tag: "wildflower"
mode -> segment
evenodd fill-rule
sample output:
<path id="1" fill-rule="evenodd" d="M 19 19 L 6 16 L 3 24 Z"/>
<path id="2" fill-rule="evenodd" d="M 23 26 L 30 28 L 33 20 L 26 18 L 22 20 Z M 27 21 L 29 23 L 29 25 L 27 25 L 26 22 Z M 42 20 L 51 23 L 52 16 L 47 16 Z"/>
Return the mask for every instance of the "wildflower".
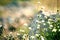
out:
<path id="1" fill-rule="evenodd" d="M 54 28 L 52 31 L 52 32 L 56 32 L 58 30 Z"/>

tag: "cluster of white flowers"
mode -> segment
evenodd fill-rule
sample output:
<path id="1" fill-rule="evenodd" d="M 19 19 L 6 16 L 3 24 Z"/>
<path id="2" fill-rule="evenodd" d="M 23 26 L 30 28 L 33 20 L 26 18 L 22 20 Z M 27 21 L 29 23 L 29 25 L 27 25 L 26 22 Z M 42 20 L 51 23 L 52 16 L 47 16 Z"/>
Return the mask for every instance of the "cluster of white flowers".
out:
<path id="1" fill-rule="evenodd" d="M 37 27 L 37 29 L 40 29 L 40 24 L 38 24 Z"/>
<path id="2" fill-rule="evenodd" d="M 36 38 L 34 37 L 36 36 L 31 36 L 32 39 Z"/>
<path id="3" fill-rule="evenodd" d="M 25 30 L 20 29 L 20 32 L 25 32 Z"/>

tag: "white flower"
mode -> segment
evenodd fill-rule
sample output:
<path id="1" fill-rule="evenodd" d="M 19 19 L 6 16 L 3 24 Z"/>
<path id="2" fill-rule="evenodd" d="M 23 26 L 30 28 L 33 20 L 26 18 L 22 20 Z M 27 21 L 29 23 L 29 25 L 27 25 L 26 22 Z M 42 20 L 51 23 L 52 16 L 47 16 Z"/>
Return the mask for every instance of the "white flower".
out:
<path id="1" fill-rule="evenodd" d="M 50 27 L 53 27 L 53 25 L 50 25 Z"/>
<path id="2" fill-rule="evenodd" d="M 40 27 L 39 23 L 37 26 Z"/>
<path id="3" fill-rule="evenodd" d="M 39 27 L 38 25 L 37 29 L 41 28 Z"/>
<path id="4" fill-rule="evenodd" d="M 23 37 L 24 39 L 26 36 L 26 34 L 24 34 Z"/>
<path id="5" fill-rule="evenodd" d="M 36 15 L 40 17 L 42 16 L 40 15 Z"/>
<path id="6" fill-rule="evenodd" d="M 52 29 L 52 27 L 49 27 L 49 29 Z"/>
<path id="7" fill-rule="evenodd" d="M 34 34 L 37 36 L 39 36 L 39 34 Z"/>
<path id="8" fill-rule="evenodd" d="M 43 19 L 42 22 L 45 22 Z"/>
<path id="9" fill-rule="evenodd" d="M 53 19 L 48 19 L 48 21 L 51 21 Z"/>
<path id="10" fill-rule="evenodd" d="M 12 32 L 9 33 L 12 34 Z"/>
<path id="11" fill-rule="evenodd" d="M 45 37 L 41 36 L 41 40 L 44 40 L 44 38 Z"/>
<path id="12" fill-rule="evenodd" d="M 18 32 L 17 35 L 20 35 Z"/>
<path id="13" fill-rule="evenodd" d="M 39 22 L 39 20 L 36 20 L 36 22 Z"/>
<path id="14" fill-rule="evenodd" d="M 25 39 L 25 36 L 22 37 Z"/>
<path id="15" fill-rule="evenodd" d="M 26 23 L 24 23 L 24 26 L 28 26 L 28 24 Z"/>
<path id="16" fill-rule="evenodd" d="M 47 16 L 44 17 L 47 18 Z"/>
<path id="17" fill-rule="evenodd" d="M 60 29 L 59 30 L 60 32 Z"/>
<path id="18" fill-rule="evenodd" d="M 57 26 L 58 28 L 60 27 L 58 26 Z"/>
<path id="19" fill-rule="evenodd" d="M 1 28 L 3 26 L 1 25 L 0 25 Z"/>
<path id="20" fill-rule="evenodd" d="M 41 15 L 40 16 L 41 18 Z"/>
<path id="21" fill-rule="evenodd" d="M 31 36 L 32 39 L 36 37 L 35 36 Z"/>
<path id="22" fill-rule="evenodd" d="M 42 23 L 38 20 L 36 20 L 37 23 Z"/>
<path id="23" fill-rule="evenodd" d="M 58 30 L 54 28 L 52 31 L 52 32 L 56 32 Z"/>
<path id="24" fill-rule="evenodd" d="M 3 36 L 6 37 L 6 35 Z"/>
<path id="25" fill-rule="evenodd" d="M 20 32 L 26 32 L 24 30 L 20 29 Z"/>
<path id="26" fill-rule="evenodd" d="M 46 25 L 44 22 L 43 25 Z"/>
<path id="27" fill-rule="evenodd" d="M 47 31 L 47 28 L 45 28 L 43 29 Z"/>
<path id="28" fill-rule="evenodd" d="M 50 24 L 49 20 L 47 23 Z"/>
<path id="29" fill-rule="evenodd" d="M 30 30 L 33 28 L 29 27 Z"/>

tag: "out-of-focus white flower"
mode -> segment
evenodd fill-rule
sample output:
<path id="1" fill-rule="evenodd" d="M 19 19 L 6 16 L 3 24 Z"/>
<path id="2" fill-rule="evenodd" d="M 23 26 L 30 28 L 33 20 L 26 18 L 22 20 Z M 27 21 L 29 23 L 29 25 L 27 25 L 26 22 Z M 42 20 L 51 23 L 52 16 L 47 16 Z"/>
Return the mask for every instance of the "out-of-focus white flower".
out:
<path id="1" fill-rule="evenodd" d="M 49 29 L 52 29 L 52 27 L 49 27 Z"/>
<path id="2" fill-rule="evenodd" d="M 40 18 L 42 15 L 39 15 Z"/>
<path id="3" fill-rule="evenodd" d="M 40 27 L 39 23 L 37 26 Z"/>
<path id="4" fill-rule="evenodd" d="M 0 25 L 1 28 L 3 26 L 1 25 Z"/>
<path id="5" fill-rule="evenodd" d="M 46 25 L 44 22 L 43 25 Z"/>
<path id="6" fill-rule="evenodd" d="M 59 30 L 60 32 L 60 29 Z"/>
<path id="7" fill-rule="evenodd" d="M 18 32 L 17 35 L 20 35 Z"/>
<path id="8" fill-rule="evenodd" d="M 43 19 L 42 22 L 45 22 Z"/>
<path id="9" fill-rule="evenodd" d="M 12 32 L 9 33 L 12 34 Z"/>
<path id="10" fill-rule="evenodd" d="M 31 36 L 32 39 L 36 38 L 34 37 L 36 36 Z"/>
<path id="11" fill-rule="evenodd" d="M 29 27 L 30 30 L 33 28 Z"/>
<path id="12" fill-rule="evenodd" d="M 56 32 L 58 30 L 54 28 L 52 31 L 52 32 Z"/>
<path id="13" fill-rule="evenodd" d="M 25 38 L 25 36 L 23 35 L 24 40 Z"/>
<path id="14" fill-rule="evenodd" d="M 46 18 L 47 18 L 47 16 L 43 16 Z"/>
<path id="15" fill-rule="evenodd" d="M 51 21 L 53 19 L 48 19 L 48 21 Z"/>
<path id="16" fill-rule="evenodd" d="M 53 27 L 53 25 L 50 25 L 50 27 Z"/>
<path id="17" fill-rule="evenodd" d="M 60 27 L 58 26 L 57 26 L 58 28 Z"/>
<path id="18" fill-rule="evenodd" d="M 45 28 L 43 29 L 47 31 L 47 28 Z"/>
<path id="19" fill-rule="evenodd" d="M 26 23 L 24 23 L 24 26 L 28 26 L 28 24 Z"/>
<path id="20" fill-rule="evenodd" d="M 39 25 L 37 28 L 38 29 L 40 29 Z"/>
<path id="21" fill-rule="evenodd" d="M 3 36 L 6 37 L 6 35 Z"/>
<path id="22" fill-rule="evenodd" d="M 44 40 L 44 38 L 45 37 L 41 36 L 41 40 Z"/>
<path id="23" fill-rule="evenodd" d="M 39 34 L 34 34 L 37 36 L 39 36 Z"/>
<path id="24" fill-rule="evenodd" d="M 26 36 L 26 34 L 24 34 L 23 37 L 24 39 Z"/>
<path id="25" fill-rule="evenodd" d="M 37 23 L 42 23 L 38 20 L 36 20 Z"/>
<path id="26" fill-rule="evenodd" d="M 36 15 L 39 17 L 41 17 L 41 15 Z"/>
<path id="27" fill-rule="evenodd" d="M 20 29 L 20 32 L 25 32 L 25 30 Z"/>
<path id="28" fill-rule="evenodd" d="M 50 24 L 49 20 L 47 23 Z"/>
<path id="29" fill-rule="evenodd" d="M 39 20 L 36 20 L 36 22 L 39 22 Z"/>

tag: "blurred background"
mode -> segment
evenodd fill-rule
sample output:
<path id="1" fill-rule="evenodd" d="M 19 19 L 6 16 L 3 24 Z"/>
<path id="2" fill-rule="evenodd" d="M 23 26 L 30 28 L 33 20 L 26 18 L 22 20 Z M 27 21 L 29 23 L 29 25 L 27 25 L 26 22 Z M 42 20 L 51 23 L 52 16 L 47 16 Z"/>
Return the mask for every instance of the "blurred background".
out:
<path id="1" fill-rule="evenodd" d="M 4 19 L 3 20 L 3 22 L 1 21 L 4 25 L 4 29 L 3 34 L 4 36 L 11 33 L 12 33 L 15 37 L 17 33 L 19 35 L 18 33 L 22 34 L 26 33 L 24 34 L 28 34 L 29 33 L 29 29 L 32 29 L 27 27 L 31 24 L 31 23 L 36 13 L 37 14 L 41 9 L 43 11 L 45 15 L 49 16 L 51 14 L 56 14 L 58 9 L 59 11 L 60 9 L 60 0 L 0 0 L 0 18 Z M 16 38 L 16 40 L 17 40 L 17 39 Z M 26 40 L 27 40 L 27 39 L 26 38 Z"/>

